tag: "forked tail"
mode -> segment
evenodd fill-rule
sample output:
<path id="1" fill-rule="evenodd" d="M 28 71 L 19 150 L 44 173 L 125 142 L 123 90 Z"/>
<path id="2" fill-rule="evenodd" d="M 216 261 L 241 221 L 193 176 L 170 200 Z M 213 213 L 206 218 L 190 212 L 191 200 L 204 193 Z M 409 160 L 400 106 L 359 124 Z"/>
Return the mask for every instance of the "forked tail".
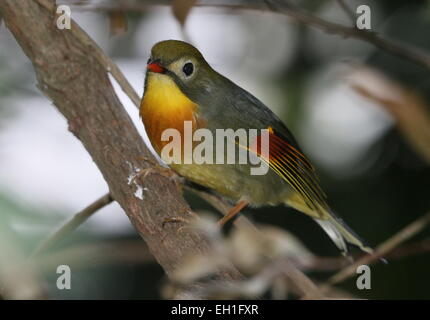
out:
<path id="1" fill-rule="evenodd" d="M 372 248 L 367 245 L 350 227 L 348 227 L 344 221 L 331 212 L 328 218 L 324 219 L 313 218 L 319 224 L 332 240 L 342 253 L 344 256 L 348 255 L 350 245 L 356 246 L 363 251 L 367 253 L 372 254 L 373 252 Z"/>
<path id="2" fill-rule="evenodd" d="M 319 224 L 332 240 L 342 253 L 343 255 L 347 256 L 349 251 L 349 246 L 355 246 L 367 253 L 373 254 L 373 250 L 350 228 L 346 224 L 341 218 L 337 217 L 335 213 L 326 206 L 324 207 L 319 206 L 319 210 L 311 209 L 300 195 L 296 193 L 292 193 L 285 203 L 290 206 L 310 216 Z"/>

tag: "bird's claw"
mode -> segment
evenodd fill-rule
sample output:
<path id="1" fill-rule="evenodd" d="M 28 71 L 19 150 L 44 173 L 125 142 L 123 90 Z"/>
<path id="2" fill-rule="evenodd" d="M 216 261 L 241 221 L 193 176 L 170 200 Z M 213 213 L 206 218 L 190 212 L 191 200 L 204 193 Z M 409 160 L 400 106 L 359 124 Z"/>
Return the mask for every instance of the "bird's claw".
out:
<path id="1" fill-rule="evenodd" d="M 178 185 L 182 183 L 183 183 L 184 178 L 183 178 L 173 171 L 172 169 L 164 167 L 158 165 L 156 166 L 144 169 L 136 173 L 131 180 L 131 183 L 135 183 L 135 181 L 140 177 L 143 181 L 148 175 L 153 174 L 158 174 L 168 178 L 172 180 Z"/>
<path id="2" fill-rule="evenodd" d="M 171 217 L 165 218 L 162 224 L 162 228 L 163 228 L 169 223 L 182 223 L 189 224 L 190 221 L 187 219 L 180 216 L 176 216 L 178 217 Z M 181 233 L 185 227 L 186 226 L 181 226 L 177 229 L 177 233 Z"/>
<path id="3" fill-rule="evenodd" d="M 180 216 L 176 216 L 178 217 L 171 217 L 165 218 L 162 224 L 163 229 L 164 228 L 166 224 L 171 223 L 187 223 L 188 225 L 189 221 L 187 219 Z"/>

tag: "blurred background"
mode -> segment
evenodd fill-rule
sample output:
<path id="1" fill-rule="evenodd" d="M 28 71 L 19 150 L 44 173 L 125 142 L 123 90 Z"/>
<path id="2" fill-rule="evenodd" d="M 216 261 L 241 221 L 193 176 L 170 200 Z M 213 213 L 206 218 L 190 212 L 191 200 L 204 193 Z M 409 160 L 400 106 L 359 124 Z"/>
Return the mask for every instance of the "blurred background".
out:
<path id="1" fill-rule="evenodd" d="M 117 64 L 140 95 L 143 91 L 145 67 L 152 45 L 161 40 L 178 39 L 192 42 L 215 69 L 255 95 L 284 120 L 317 168 L 331 205 L 358 234 L 375 246 L 430 210 L 430 164 L 429 150 L 430 74 L 429 69 L 380 50 L 365 42 L 326 33 L 298 22 L 284 15 L 264 9 L 260 1 L 200 1 L 191 9 L 182 28 L 169 2 L 88 0 L 84 1 L 60 1 L 71 6 L 73 18 Z M 37 89 L 32 66 L 4 25 L 0 25 L 0 244 L 7 262 L 24 261 L 37 244 L 80 210 L 107 192 L 108 188 L 97 168 L 78 140 L 68 131 L 66 121 Z M 165 278 L 162 269 L 156 264 L 120 207 L 114 203 L 99 211 L 41 262 L 45 270 L 36 282 L 49 298 L 70 299 L 159 299 Z M 341 288 L 361 298 L 378 299 L 428 299 L 430 281 L 429 228 L 407 241 L 422 250 L 391 259 L 389 265 L 375 264 L 372 268 L 372 290 L 357 290 L 354 278 L 339 284 Z M 371 30 L 385 37 L 430 51 L 430 1 L 344 0 L 354 15 L 358 5 L 367 4 L 371 9 Z M 274 207 L 247 211 L 246 215 L 255 222 L 272 225 L 291 232 L 311 251 L 319 256 L 338 256 L 337 250 L 326 235 L 311 219 L 288 208 Z M 298 6 L 329 21 L 352 27 L 355 22 L 337 0 L 304 0 L 293 2 Z M 72 268 L 72 290 L 57 290 L 55 268 L 60 262 Z M 112 79 L 118 95 L 144 138 L 145 134 L 136 108 Z M 188 194 L 192 209 L 216 211 L 200 199 Z M 310 274 L 316 279 L 326 279 L 333 271 Z M 15 272 L 33 273 L 22 262 Z"/>

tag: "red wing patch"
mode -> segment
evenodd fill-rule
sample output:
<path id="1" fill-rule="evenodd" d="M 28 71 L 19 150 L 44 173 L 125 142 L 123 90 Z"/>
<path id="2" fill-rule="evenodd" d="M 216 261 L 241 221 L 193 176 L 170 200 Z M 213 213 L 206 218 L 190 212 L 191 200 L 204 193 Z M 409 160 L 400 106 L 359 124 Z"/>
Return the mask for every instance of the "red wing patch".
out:
<path id="1" fill-rule="evenodd" d="M 269 142 L 268 155 L 262 155 L 262 141 L 261 136 L 257 136 L 253 145 L 250 146 L 250 150 L 260 156 L 260 158 L 268 164 L 270 168 L 291 185 L 292 188 L 302 196 L 308 206 L 316 212 L 320 212 L 322 208 L 327 208 L 326 197 L 319 184 L 314 168 L 303 154 L 284 139 L 275 133 L 273 129 L 269 126 Z"/>

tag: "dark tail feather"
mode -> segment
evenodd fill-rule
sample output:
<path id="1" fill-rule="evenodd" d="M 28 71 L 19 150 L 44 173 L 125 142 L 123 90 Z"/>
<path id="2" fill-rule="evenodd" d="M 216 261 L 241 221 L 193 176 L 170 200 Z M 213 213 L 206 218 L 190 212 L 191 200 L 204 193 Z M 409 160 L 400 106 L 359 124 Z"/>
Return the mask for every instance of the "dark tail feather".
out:
<path id="1" fill-rule="evenodd" d="M 355 246 L 365 252 L 369 254 L 373 254 L 373 249 L 363 240 L 349 227 L 346 224 L 342 219 L 338 217 L 331 211 L 329 218 L 324 220 L 320 219 L 314 219 L 324 230 L 332 240 L 342 253 L 343 255 L 348 256 L 349 252 L 349 245 Z"/>

